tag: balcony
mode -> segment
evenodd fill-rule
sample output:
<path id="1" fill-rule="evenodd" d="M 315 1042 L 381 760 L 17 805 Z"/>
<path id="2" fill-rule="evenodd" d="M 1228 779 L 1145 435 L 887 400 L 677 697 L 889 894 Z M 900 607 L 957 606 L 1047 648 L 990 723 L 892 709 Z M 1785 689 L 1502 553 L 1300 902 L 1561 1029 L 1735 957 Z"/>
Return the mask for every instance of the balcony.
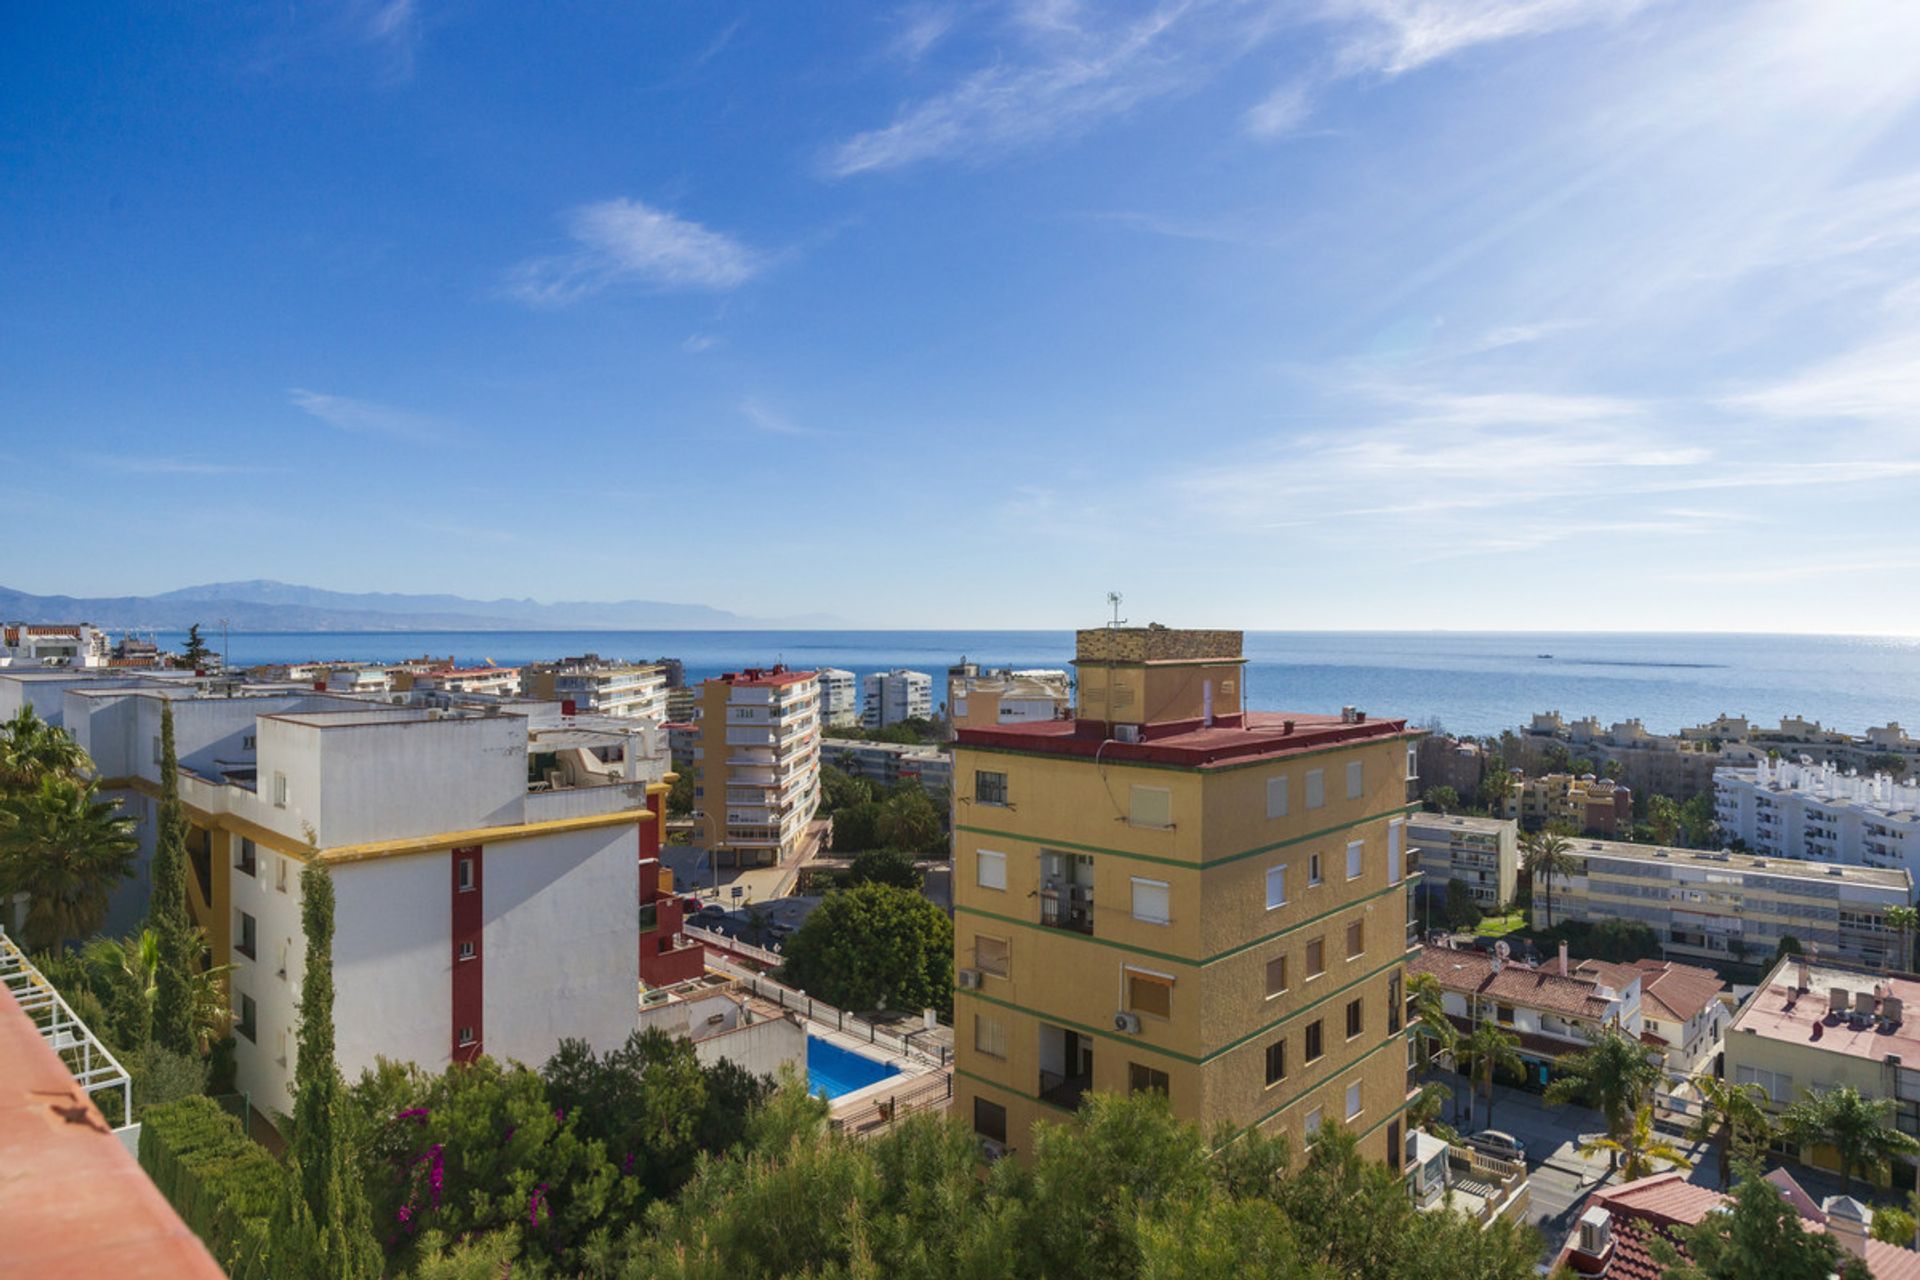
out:
<path id="1" fill-rule="evenodd" d="M 1037 1096 L 1043 1101 L 1069 1110 L 1076 1109 L 1084 1093 L 1092 1087 L 1093 1061 L 1093 1040 L 1085 1034 L 1042 1022 L 1039 1027 L 1039 1083 Z"/>
<path id="2" fill-rule="evenodd" d="M 1094 934 L 1093 899 L 1091 887 L 1071 884 L 1045 883 L 1040 890 L 1041 915 L 1040 922 L 1043 926 L 1074 931 L 1090 936 Z"/>
<path id="3" fill-rule="evenodd" d="M 1076 1110 L 1085 1092 L 1091 1088 L 1091 1072 L 1068 1076 L 1042 1069 L 1040 1073 L 1039 1096 L 1041 1100 L 1069 1110 Z"/>

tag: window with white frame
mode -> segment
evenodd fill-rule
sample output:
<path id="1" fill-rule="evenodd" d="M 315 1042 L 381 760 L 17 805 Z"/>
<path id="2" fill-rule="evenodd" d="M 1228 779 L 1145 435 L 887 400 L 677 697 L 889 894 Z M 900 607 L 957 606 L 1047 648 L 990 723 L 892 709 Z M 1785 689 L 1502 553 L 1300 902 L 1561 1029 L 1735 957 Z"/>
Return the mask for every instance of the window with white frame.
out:
<path id="1" fill-rule="evenodd" d="M 1268 779 L 1266 784 L 1267 802 L 1267 815 L 1269 819 L 1287 816 L 1289 812 L 1289 780 L 1285 774 Z"/>
<path id="2" fill-rule="evenodd" d="M 1317 886 L 1323 883 L 1322 866 L 1322 856 L 1318 853 L 1309 854 L 1308 875 L 1308 886 Z"/>
<path id="3" fill-rule="evenodd" d="M 1364 841 L 1352 841 L 1347 846 L 1347 880 L 1359 879 L 1363 872 Z"/>
<path id="4" fill-rule="evenodd" d="M 1355 1081 L 1348 1084 L 1346 1091 L 1346 1119 L 1350 1121 L 1361 1114 L 1362 1106 L 1362 1087 L 1361 1082 Z"/>
<path id="5" fill-rule="evenodd" d="M 1403 877 L 1405 820 L 1396 818 L 1390 821 L 1388 829 L 1388 878 L 1390 884 L 1399 884 Z"/>
<path id="6" fill-rule="evenodd" d="M 1408 781 L 1418 780 L 1419 775 L 1417 746 L 1409 745 L 1407 749 L 1407 766 L 1406 777 Z"/>
<path id="7" fill-rule="evenodd" d="M 1006 855 L 1000 852 L 984 850 L 979 850 L 976 854 L 976 882 L 980 887 L 1004 891 L 1006 887 Z"/>
<path id="8" fill-rule="evenodd" d="M 1135 785 L 1131 787 L 1129 821 L 1134 826 L 1154 828 L 1170 828 L 1173 824 L 1171 813 L 1171 792 L 1169 788 Z"/>
<path id="9" fill-rule="evenodd" d="M 1311 1138 L 1316 1134 L 1323 1124 L 1323 1107 L 1316 1106 L 1308 1111 L 1306 1115 L 1303 1128 L 1306 1137 Z"/>
<path id="10" fill-rule="evenodd" d="M 1266 906 L 1269 911 L 1287 904 L 1286 882 L 1286 867 L 1281 865 L 1270 868 L 1266 874 Z"/>
<path id="11" fill-rule="evenodd" d="M 1006 1029 L 1003 1021 L 996 1017 L 984 1014 L 975 1014 L 975 1047 L 977 1051 L 992 1057 L 1002 1059 L 1007 1057 Z"/>
<path id="12" fill-rule="evenodd" d="M 1361 799 L 1364 793 L 1364 778 L 1363 761 L 1350 761 L 1346 766 L 1346 794 L 1348 799 Z"/>
<path id="13" fill-rule="evenodd" d="M 277 771 L 273 775 L 273 803 L 276 807 L 283 808 L 287 807 L 289 798 L 289 791 L 287 777 L 283 772 Z"/>
<path id="14" fill-rule="evenodd" d="M 1324 769 L 1313 769 L 1306 773 L 1306 807 L 1311 810 L 1323 807 L 1325 802 Z"/>
<path id="15" fill-rule="evenodd" d="M 1131 881 L 1132 893 L 1132 913 L 1135 920 L 1161 925 L 1170 923 L 1170 899 L 1168 882 L 1132 877 Z"/>

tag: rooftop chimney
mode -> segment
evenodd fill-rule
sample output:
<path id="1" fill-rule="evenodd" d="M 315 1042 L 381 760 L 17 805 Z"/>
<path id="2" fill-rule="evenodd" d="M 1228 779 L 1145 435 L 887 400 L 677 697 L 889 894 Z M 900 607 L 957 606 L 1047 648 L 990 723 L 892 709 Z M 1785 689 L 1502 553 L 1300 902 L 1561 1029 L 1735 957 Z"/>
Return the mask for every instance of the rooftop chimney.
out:
<path id="1" fill-rule="evenodd" d="M 1864 1262 L 1873 1211 L 1850 1196 L 1833 1196 L 1822 1202 L 1822 1209 L 1827 1215 L 1827 1229 L 1845 1251 Z"/>
<path id="2" fill-rule="evenodd" d="M 1569 969 L 1568 956 L 1568 944 L 1564 939 L 1559 942 L 1557 966 L 1557 973 L 1563 977 L 1568 976 Z"/>

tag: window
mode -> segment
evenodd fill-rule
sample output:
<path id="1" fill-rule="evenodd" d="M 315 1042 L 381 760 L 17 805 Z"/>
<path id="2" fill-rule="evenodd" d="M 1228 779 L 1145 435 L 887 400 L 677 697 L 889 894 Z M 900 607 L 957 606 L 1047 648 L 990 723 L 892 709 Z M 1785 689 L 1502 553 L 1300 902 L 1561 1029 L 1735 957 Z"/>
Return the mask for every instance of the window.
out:
<path id="1" fill-rule="evenodd" d="M 1359 997 L 1347 1003 L 1346 1009 L 1346 1037 L 1351 1039 L 1361 1034 L 1363 1030 L 1363 1002 Z"/>
<path id="2" fill-rule="evenodd" d="M 287 780 L 284 772 L 275 771 L 273 775 L 273 803 L 276 807 L 283 808 L 288 807 L 289 792 Z"/>
<path id="3" fill-rule="evenodd" d="M 1304 1123 L 1304 1130 L 1306 1137 L 1310 1139 L 1316 1134 L 1323 1124 L 1323 1108 L 1317 1106 L 1308 1111 Z"/>
<path id="4" fill-rule="evenodd" d="M 459 1028 L 457 1042 L 460 1047 L 469 1047 L 477 1043 L 475 1028 L 471 1026 L 464 1026 Z"/>
<path id="5" fill-rule="evenodd" d="M 1135 877 L 1131 879 L 1132 893 L 1132 914 L 1134 919 L 1152 924 L 1165 925 L 1170 922 L 1170 905 L 1169 884 L 1165 882 Z"/>
<path id="6" fill-rule="evenodd" d="M 1400 973 L 1396 971 L 1390 978 L 1388 996 L 1388 1034 L 1396 1034 L 1401 1030 L 1403 1005 L 1402 986 Z"/>
<path id="7" fill-rule="evenodd" d="M 1288 987 L 1287 958 L 1283 955 L 1269 960 L 1266 965 L 1266 993 L 1269 998 L 1283 993 Z"/>
<path id="8" fill-rule="evenodd" d="M 974 1043 L 975 1049 L 979 1052 L 995 1058 L 1004 1059 L 1007 1055 L 1005 1024 L 998 1018 L 983 1014 L 975 1014 Z"/>
<path id="9" fill-rule="evenodd" d="M 976 880 L 979 887 L 1004 891 L 1006 887 L 1006 854 L 998 852 L 982 850 L 976 853 Z"/>
<path id="10" fill-rule="evenodd" d="M 234 1030 L 252 1042 L 257 1038 L 257 1012 L 255 1002 L 252 997 L 244 994 L 240 998 L 239 1019 Z"/>
<path id="11" fill-rule="evenodd" d="M 985 973 L 1001 977 L 1008 977 L 1010 969 L 1010 946 L 1008 940 L 984 935 L 976 935 L 974 952 L 975 958 L 975 967 Z"/>
<path id="12" fill-rule="evenodd" d="M 1395 819 L 1389 822 L 1388 833 L 1388 879 L 1390 884 L 1399 884 L 1403 877 L 1403 867 L 1405 824 L 1405 819 Z"/>
<path id="13" fill-rule="evenodd" d="M 1006 1111 L 1003 1106 L 977 1096 L 974 1101 L 973 1129 L 976 1134 L 991 1141 L 1004 1145 L 1006 1141 Z"/>
<path id="14" fill-rule="evenodd" d="M 458 959 L 462 961 L 473 960 L 477 954 L 475 944 L 470 941 L 461 941 L 458 948 Z"/>
<path id="15" fill-rule="evenodd" d="M 1419 775 L 1417 746 L 1411 745 L 1407 748 L 1406 777 L 1408 781 L 1414 781 L 1418 779 Z"/>
<path id="16" fill-rule="evenodd" d="M 254 916 L 242 911 L 237 913 L 238 937 L 235 943 L 235 950 L 249 959 L 255 959 L 257 951 L 256 922 Z"/>
<path id="17" fill-rule="evenodd" d="M 1304 1057 L 1306 1062 L 1311 1063 L 1323 1056 L 1323 1020 L 1316 1020 L 1306 1027 Z"/>
<path id="18" fill-rule="evenodd" d="M 1289 779 L 1284 775 L 1267 779 L 1267 815 L 1270 819 L 1287 816 L 1289 812 Z"/>
<path id="19" fill-rule="evenodd" d="M 1169 1018 L 1173 980 L 1167 976 L 1129 968 L 1125 971 L 1127 1008 L 1133 1012 L 1161 1018 Z"/>
<path id="20" fill-rule="evenodd" d="M 1309 979 L 1319 976 L 1325 972 L 1325 945 L 1324 938 L 1316 938 L 1306 943 L 1306 975 Z"/>
<path id="21" fill-rule="evenodd" d="M 1265 1084 L 1271 1086 L 1285 1079 L 1287 1073 L 1286 1066 L 1286 1044 L 1283 1038 L 1268 1045 L 1265 1054 Z"/>
<path id="22" fill-rule="evenodd" d="M 976 771 L 974 797 L 977 803 L 1004 806 L 1008 803 L 1007 773 L 992 771 Z M 965 715 L 964 709 L 960 709 L 958 714 Z"/>
<path id="23" fill-rule="evenodd" d="M 252 840 L 242 837 L 239 841 L 236 854 L 235 869 L 251 877 L 257 875 L 257 861 L 256 846 Z"/>
<path id="24" fill-rule="evenodd" d="M 277 892 L 285 893 L 288 889 L 290 859 L 278 856 L 275 860 L 275 879 Z"/>
<path id="25" fill-rule="evenodd" d="M 1269 911 L 1287 904 L 1286 883 L 1286 867 L 1282 865 L 1271 868 L 1266 872 L 1266 906 Z"/>
<path id="26" fill-rule="evenodd" d="M 243 735 L 242 746 L 242 750 L 255 750 L 257 740 L 254 734 Z"/>
<path id="27" fill-rule="evenodd" d="M 1362 1087 L 1361 1082 L 1355 1081 L 1348 1084 L 1346 1092 L 1346 1118 L 1350 1121 L 1362 1113 Z"/>
<path id="28" fill-rule="evenodd" d="M 1309 854 L 1309 886 L 1317 886 L 1323 883 L 1321 855 L 1317 853 Z"/>
<path id="29" fill-rule="evenodd" d="M 1363 871 L 1364 841 L 1355 841 L 1348 844 L 1346 853 L 1347 869 L 1347 880 L 1359 879 Z"/>
<path id="30" fill-rule="evenodd" d="M 1346 766 L 1346 793 L 1348 799 L 1361 799 L 1364 793 L 1364 778 L 1363 761 L 1351 761 Z"/>
<path id="31" fill-rule="evenodd" d="M 460 857 L 458 861 L 458 890 L 464 892 L 473 890 L 475 886 L 475 872 L 474 859 L 470 857 Z"/>
<path id="32" fill-rule="evenodd" d="M 956 698 L 953 702 L 953 718 L 957 720 L 966 718 L 968 714 L 968 702 L 966 698 Z"/>
<path id="33" fill-rule="evenodd" d="M 1503 1025 L 1513 1025 L 1515 1014 L 1513 1005 L 1499 1004 L 1496 1008 L 1496 1021 Z"/>
<path id="34" fill-rule="evenodd" d="M 1131 789 L 1129 822 L 1135 826 L 1155 828 L 1171 828 L 1173 824 L 1171 813 L 1171 791 L 1167 788 L 1134 785 Z"/>
<path id="35" fill-rule="evenodd" d="M 1306 774 L 1306 807 L 1311 810 L 1323 807 L 1325 802 L 1324 787 L 1324 769 L 1313 769 Z"/>
<path id="36" fill-rule="evenodd" d="M 1347 925 L 1346 936 L 1347 958 L 1352 959 L 1363 955 L 1365 950 L 1364 935 L 1364 921 L 1356 920 Z"/>
<path id="37" fill-rule="evenodd" d="M 1170 1094 L 1170 1079 L 1168 1073 L 1136 1063 L 1129 1063 L 1129 1093 L 1137 1093 L 1147 1091 L 1157 1091 L 1164 1095 Z"/>

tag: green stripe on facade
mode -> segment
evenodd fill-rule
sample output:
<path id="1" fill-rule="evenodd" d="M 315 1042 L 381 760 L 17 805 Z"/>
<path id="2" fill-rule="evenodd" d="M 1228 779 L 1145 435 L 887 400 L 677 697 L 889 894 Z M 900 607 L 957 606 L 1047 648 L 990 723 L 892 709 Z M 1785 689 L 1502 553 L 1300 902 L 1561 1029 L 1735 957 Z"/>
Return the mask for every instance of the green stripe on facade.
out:
<path id="1" fill-rule="evenodd" d="M 1403 1033 L 1394 1033 L 1359 1057 L 1346 1064 L 1338 1071 L 1330 1071 L 1312 1085 L 1303 1086 L 1298 1093 L 1254 1121 L 1242 1131 L 1240 1136 L 1257 1130 L 1297 1104 L 1308 1099 L 1311 1094 L 1331 1081 L 1335 1076 L 1362 1066 L 1393 1043 L 1405 1040 Z M 1392 1110 L 1372 1127 L 1357 1136 L 1363 1139 L 1382 1123 L 1405 1110 L 1404 1100 L 1399 1108 Z"/>
<path id="2" fill-rule="evenodd" d="M 1240 852 L 1198 861 L 1145 854 L 1101 846 L 1015 833 L 965 824 L 955 824 L 954 830 L 993 839 L 1103 855 L 1194 870 L 1206 870 L 1305 843 L 1326 838 L 1368 823 L 1405 816 L 1422 809 L 1418 802 L 1382 811 L 1316 831 Z"/>

